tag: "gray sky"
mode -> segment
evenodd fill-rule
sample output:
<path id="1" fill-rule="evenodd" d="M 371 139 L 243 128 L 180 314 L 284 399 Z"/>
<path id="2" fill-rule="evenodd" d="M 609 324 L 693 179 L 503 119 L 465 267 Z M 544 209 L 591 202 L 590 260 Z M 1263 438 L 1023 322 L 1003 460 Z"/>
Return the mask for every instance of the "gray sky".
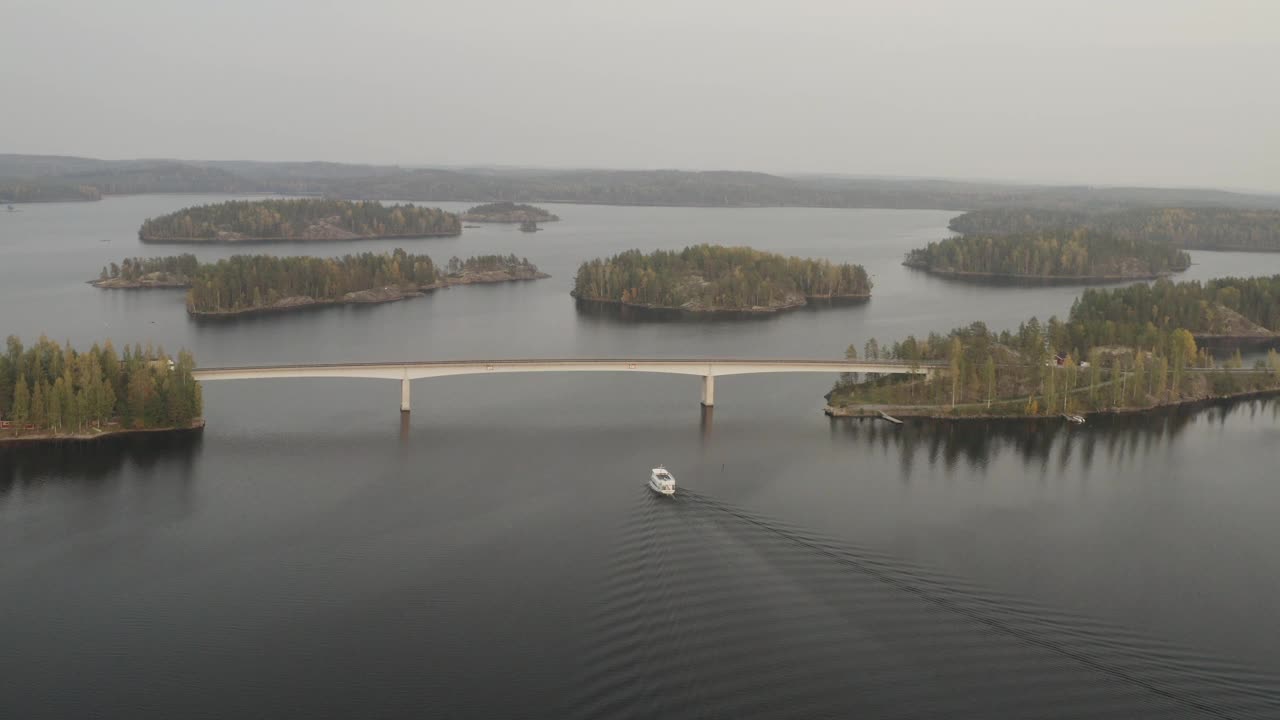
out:
<path id="1" fill-rule="evenodd" d="M 97 156 L 417 163 L 761 170 L 1245 188 L 1280 191 L 1280 0 L 966 0 L 871 1 L 629 0 L 414 1 L 232 0 L 3 0 L 0 4 L 0 151 Z"/>

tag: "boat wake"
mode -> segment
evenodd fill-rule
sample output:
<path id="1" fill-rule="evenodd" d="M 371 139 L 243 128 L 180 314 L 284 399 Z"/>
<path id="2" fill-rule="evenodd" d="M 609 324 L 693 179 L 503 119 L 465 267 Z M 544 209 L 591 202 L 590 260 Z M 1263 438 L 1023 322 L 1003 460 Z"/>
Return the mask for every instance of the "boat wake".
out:
<path id="1" fill-rule="evenodd" d="M 663 498 L 648 492 L 623 528 L 591 629 L 592 647 L 573 714 L 583 717 L 812 717 L 817 716 L 944 717 L 1280 717 L 1276 678 L 1098 622 L 998 594 L 893 558 L 719 501 L 682 485 L 675 497 Z"/>

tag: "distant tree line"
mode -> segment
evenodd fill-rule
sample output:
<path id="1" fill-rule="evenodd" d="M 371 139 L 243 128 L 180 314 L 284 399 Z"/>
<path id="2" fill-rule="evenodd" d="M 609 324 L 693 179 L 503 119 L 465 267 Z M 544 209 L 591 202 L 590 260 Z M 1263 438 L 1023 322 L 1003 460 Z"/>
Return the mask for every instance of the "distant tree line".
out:
<path id="1" fill-rule="evenodd" d="M 0 181 L 0 203 L 56 202 L 63 201 L 89 201 L 101 199 L 102 193 L 95 186 L 28 181 Z"/>
<path id="2" fill-rule="evenodd" d="M 627 251 L 607 259 L 598 259 L 583 263 L 577 272 L 573 293 L 578 298 L 667 307 L 681 307 L 691 303 L 709 307 L 731 309 L 765 306 L 794 299 L 868 296 L 873 286 L 863 266 L 784 256 L 743 247 L 727 247 L 703 244 L 676 251 L 658 250 L 645 255 L 638 250 Z"/>
<path id="3" fill-rule="evenodd" d="M 1011 206 L 1108 211 L 1128 207 L 1181 207 L 1202 206 L 1280 208 L 1278 196 L 1199 189 L 1017 185 L 983 182 L 918 179 L 889 179 L 810 175 L 789 177 L 756 172 L 649 170 L 568 170 L 415 168 L 311 162 L 123 160 L 0 154 L 0 178 L 71 187 L 84 186 L 106 194 L 191 192 L 222 193 L 269 193 L 355 198 L 477 202 L 496 200 L 532 203 L 553 202 L 634 205 L 745 207 L 777 206 L 863 208 L 926 208 L 962 210 Z"/>
<path id="4" fill-rule="evenodd" d="M 25 432 L 72 434 L 112 427 L 139 428 L 187 427 L 202 414 L 201 388 L 191 374 L 196 364 L 190 353 L 182 352 L 172 359 L 161 349 L 124 346 L 123 354 L 118 354 L 110 341 L 81 352 L 41 337 L 34 345 L 25 348 L 18 337 L 8 336 L 5 352 L 0 357 L 0 417 L 12 424 L 10 431 L 17 434 Z"/>
<path id="5" fill-rule="evenodd" d="M 244 238 L 305 238 L 312 224 L 326 223 L 345 232 L 363 237 L 459 234 L 461 225 L 457 216 L 439 209 L 402 204 L 386 206 L 378 202 L 317 199 L 287 199 L 281 200 L 231 201 L 188 208 L 156 218 L 149 218 L 140 226 L 139 237 L 144 240 L 177 239 L 216 239 L 220 233 L 233 233 Z"/>
<path id="6" fill-rule="evenodd" d="M 969 212 L 952 219 L 950 229 L 969 235 L 1019 235 L 1033 233 L 1059 233 L 1085 229 L 1107 234 L 1122 240 L 1157 242 L 1183 248 L 1211 250 L 1280 251 L 1280 210 L 1215 207 L 1165 207 L 1161 208 L 1136 208 L 1100 213 L 1065 210 L 1018 208 L 986 209 Z"/>
<path id="7" fill-rule="evenodd" d="M 1077 228 L 1058 231 L 1045 231 L 1008 235 L 962 235 L 935 242 L 907 253 L 904 265 L 942 273 L 967 273 L 1047 278 L 1151 277 L 1186 269 L 1190 264 L 1190 255 L 1167 244 L 1121 238 Z"/>

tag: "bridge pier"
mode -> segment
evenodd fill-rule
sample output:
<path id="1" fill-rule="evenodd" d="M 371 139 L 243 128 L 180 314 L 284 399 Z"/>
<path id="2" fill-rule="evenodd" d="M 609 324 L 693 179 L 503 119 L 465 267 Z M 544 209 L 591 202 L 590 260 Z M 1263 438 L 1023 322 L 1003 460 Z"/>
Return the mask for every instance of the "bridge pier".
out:
<path id="1" fill-rule="evenodd" d="M 704 375 L 702 378 L 701 403 L 703 407 L 713 407 L 714 403 L 715 375 Z"/>
<path id="2" fill-rule="evenodd" d="M 402 413 L 409 413 L 411 408 L 410 399 L 410 381 L 407 377 L 402 379 L 401 396 L 400 408 Z"/>

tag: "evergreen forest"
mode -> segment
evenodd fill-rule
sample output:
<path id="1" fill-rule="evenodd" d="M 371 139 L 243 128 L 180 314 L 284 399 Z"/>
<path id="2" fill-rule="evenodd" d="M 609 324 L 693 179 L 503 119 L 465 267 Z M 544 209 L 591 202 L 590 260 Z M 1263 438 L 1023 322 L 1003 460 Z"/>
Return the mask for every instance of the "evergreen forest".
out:
<path id="1" fill-rule="evenodd" d="M 173 359 L 160 349 L 125 346 L 119 354 L 109 340 L 82 352 L 41 337 L 33 346 L 25 347 L 18 337 L 9 336 L 0 363 L 0 420 L 4 420 L 5 435 L 38 434 L 72 435 L 113 429 L 187 428 L 202 415 L 201 387 L 191 374 L 196 362 L 190 353 L 181 352 Z"/>
<path id="2" fill-rule="evenodd" d="M 529 221 L 546 222 L 559 220 L 559 217 L 542 208 L 527 204 L 520 204 L 509 202 L 494 202 L 479 205 L 472 207 L 462 214 L 462 218 L 469 221 L 494 222 L 514 222 Z"/>
<path id="3" fill-rule="evenodd" d="M 285 298 L 304 297 L 319 301 L 340 301 L 348 293 L 392 287 L 413 292 L 448 283 L 448 277 L 467 273 L 500 271 L 536 273 L 538 268 L 527 260 L 513 256 L 486 255 L 465 259 L 451 258 L 444 273 L 427 255 L 412 254 L 398 248 L 390 253 L 362 253 L 333 258 L 304 256 L 238 255 L 212 263 L 201 264 L 194 274 L 187 298 L 188 311 L 194 313 L 221 313 L 268 307 Z"/>
<path id="4" fill-rule="evenodd" d="M 256 239 L 327 239 L 456 235 L 462 232 L 458 216 L 439 209 L 404 204 L 388 205 L 372 201 L 351 201 L 308 198 L 232 201 L 186 208 L 166 215 L 145 220 L 139 231 L 139 238 L 144 241 L 183 240 L 215 240 L 227 233 L 237 240 Z"/>
<path id="5" fill-rule="evenodd" d="M 1082 211 L 1024 208 L 985 209 L 966 213 L 951 220 L 950 229 L 968 235 L 1015 235 L 1068 232 L 1077 229 L 1085 229 L 1107 234 L 1122 240 L 1155 242 L 1189 249 L 1255 251 L 1280 251 L 1280 210 L 1215 207 L 1166 207 L 1162 208 L 1135 208 L 1109 212 L 1093 213 Z"/>
<path id="6" fill-rule="evenodd" d="M 930 243 L 907 253 L 904 265 L 932 272 L 1036 278 L 1100 279 L 1105 278 L 1148 278 L 1184 270 L 1190 266 L 1190 255 L 1167 244 L 1120 238 L 1088 230 L 1075 229 L 1063 231 L 1045 231 L 1011 235 L 962 235 Z"/>
<path id="7" fill-rule="evenodd" d="M 880 405 L 942 409 L 954 414 L 1038 415 L 1146 407 L 1189 399 L 1280 388 L 1280 355 L 1273 351 L 1247 369 L 1238 349 L 1218 359 L 1196 337 L 1228 334 L 1222 323 L 1242 318 L 1270 331 L 1280 328 L 1280 275 L 1267 278 L 1222 278 L 1207 283 L 1162 281 L 1109 290 L 1088 290 L 1074 304 L 1065 322 L 1053 316 L 1045 324 L 1033 317 L 1013 331 L 992 332 L 981 321 L 948 332 L 881 345 L 873 337 L 860 348 L 850 344 L 846 357 L 901 360 L 910 364 L 945 363 L 945 368 L 924 380 L 911 376 L 841 376 L 829 399 L 832 406 Z"/>

